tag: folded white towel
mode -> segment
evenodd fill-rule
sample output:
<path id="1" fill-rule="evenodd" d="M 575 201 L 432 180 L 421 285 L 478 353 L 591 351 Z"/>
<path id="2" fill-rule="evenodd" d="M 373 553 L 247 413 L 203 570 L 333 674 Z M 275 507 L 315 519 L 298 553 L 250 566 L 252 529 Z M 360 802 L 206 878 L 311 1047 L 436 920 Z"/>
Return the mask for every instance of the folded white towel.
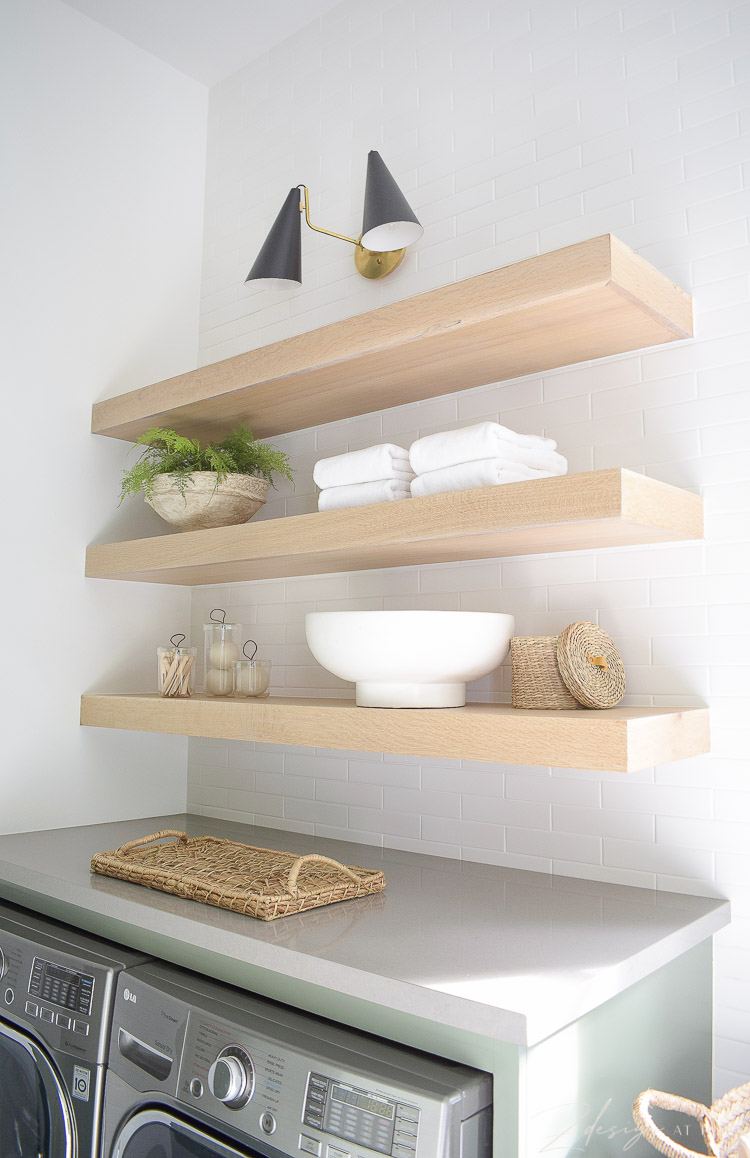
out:
<path id="1" fill-rule="evenodd" d="M 322 511 L 398 500 L 410 497 L 409 482 L 398 479 L 381 480 L 333 487 L 322 490 L 318 498 L 318 509 Z"/>
<path id="2" fill-rule="evenodd" d="M 414 472 L 410 467 L 408 450 L 393 444 L 382 444 L 320 460 L 314 465 L 313 478 L 317 486 L 323 489 L 352 484 L 373 482 L 391 479 L 399 479 L 407 483 L 414 477 Z"/>
<path id="3" fill-rule="evenodd" d="M 485 422 L 472 426 L 426 436 L 414 442 L 410 449 L 409 456 L 412 469 L 417 475 L 470 461 L 495 458 L 501 456 L 501 444 L 509 444 L 539 453 L 555 452 L 557 444 L 554 440 L 538 436 L 521 435 L 495 422 Z"/>
<path id="4" fill-rule="evenodd" d="M 553 472 L 534 469 L 519 463 L 506 463 L 502 460 L 492 458 L 463 463 L 419 475 L 411 484 L 411 493 L 414 498 L 429 495 L 541 478 L 551 476 Z"/>
<path id="5" fill-rule="evenodd" d="M 492 456 L 505 463 L 510 467 L 516 464 L 547 472 L 554 475 L 565 475 L 568 470 L 568 463 L 566 458 L 557 451 L 543 448 L 539 449 L 534 449 L 499 440 L 496 454 Z"/>

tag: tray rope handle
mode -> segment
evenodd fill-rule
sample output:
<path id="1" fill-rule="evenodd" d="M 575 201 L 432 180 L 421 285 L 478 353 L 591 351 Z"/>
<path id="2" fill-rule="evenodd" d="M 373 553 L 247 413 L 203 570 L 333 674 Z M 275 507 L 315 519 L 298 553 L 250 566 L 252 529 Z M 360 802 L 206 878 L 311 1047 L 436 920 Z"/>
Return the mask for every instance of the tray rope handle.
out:
<path id="1" fill-rule="evenodd" d="M 124 844 L 116 850 L 116 855 L 127 856 L 133 849 L 150 844 L 167 837 L 174 837 L 178 838 L 178 843 L 183 844 L 189 840 L 186 832 L 177 830 L 163 830 L 154 834 L 131 841 Z"/>
<path id="2" fill-rule="evenodd" d="M 710 1109 L 704 1105 L 683 1097 L 649 1089 L 639 1094 L 633 1105 L 633 1118 L 640 1132 L 653 1147 L 668 1158 L 696 1158 L 698 1152 L 684 1147 L 670 1139 L 654 1122 L 650 1113 L 651 1106 L 685 1113 L 697 1119 L 710 1155 L 714 1158 L 721 1158 L 722 1153 L 718 1136 L 718 1128 Z"/>
<path id="3" fill-rule="evenodd" d="M 294 895 L 298 892 L 297 879 L 300 871 L 304 864 L 314 861 L 331 864 L 357 884 L 361 884 L 363 879 L 346 866 L 335 860 L 319 854 L 308 854 L 297 857 L 291 866 L 288 875 L 287 883 L 289 891 Z"/>

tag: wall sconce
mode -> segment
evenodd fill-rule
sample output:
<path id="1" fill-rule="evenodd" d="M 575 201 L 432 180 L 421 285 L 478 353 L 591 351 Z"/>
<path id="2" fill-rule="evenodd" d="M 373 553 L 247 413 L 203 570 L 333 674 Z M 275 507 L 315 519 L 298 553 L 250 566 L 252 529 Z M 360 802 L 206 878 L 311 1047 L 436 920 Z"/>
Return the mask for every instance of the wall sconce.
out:
<path id="1" fill-rule="evenodd" d="M 355 264 L 359 273 L 366 278 L 375 279 L 385 276 L 397 268 L 404 256 L 406 247 L 416 242 L 425 232 L 378 152 L 373 150 L 368 157 L 362 231 L 360 238 L 356 239 L 313 225 L 309 216 L 309 196 L 307 186 L 299 185 L 291 189 L 246 279 L 265 289 L 285 289 L 301 284 L 301 215 L 303 211 L 308 226 L 315 231 L 349 242 L 355 246 Z"/>

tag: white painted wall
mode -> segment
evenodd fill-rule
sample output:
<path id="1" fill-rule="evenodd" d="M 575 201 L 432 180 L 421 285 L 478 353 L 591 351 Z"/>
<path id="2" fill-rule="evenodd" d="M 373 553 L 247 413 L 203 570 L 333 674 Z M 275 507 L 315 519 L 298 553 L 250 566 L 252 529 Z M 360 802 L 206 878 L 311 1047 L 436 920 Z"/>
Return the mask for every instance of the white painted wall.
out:
<path id="1" fill-rule="evenodd" d="M 154 685 L 154 648 L 188 620 L 188 594 L 178 589 L 84 580 L 84 547 L 94 539 L 125 537 L 136 524 L 144 534 L 155 526 L 140 512 L 115 511 L 126 444 L 89 435 L 92 401 L 195 366 L 204 181 L 206 89 L 56 0 L 26 0 L 21 4 L 3 3 L 0 15 L 0 110 L 4 198 L 0 317 L 4 320 L 2 413 L 3 545 L 0 591 L 4 613 L 1 692 L 0 832 L 37 829 L 159 813 L 185 804 L 185 740 L 83 730 L 77 724 L 82 690 L 137 690 Z"/>
<path id="2" fill-rule="evenodd" d="M 695 295 L 697 338 L 688 343 L 468 392 L 279 438 L 298 466 L 298 485 L 267 505 L 263 518 L 314 510 L 311 467 L 315 458 L 388 439 L 406 445 L 419 434 L 487 417 L 557 438 L 573 470 L 620 465 L 705 493 L 707 513 L 706 543 L 276 581 L 195 592 L 192 620 L 196 631 L 210 607 L 226 603 L 274 662 L 274 688 L 308 695 L 352 694 L 313 664 L 301 626 L 306 609 L 428 607 L 512 611 L 520 634 L 554 632 L 576 618 L 596 619 L 615 636 L 627 662 L 631 704 L 712 703 L 714 754 L 629 776 L 263 746 L 191 741 L 189 800 L 195 811 L 401 848 L 646 886 L 732 896 L 735 922 L 718 940 L 717 1092 L 750 1076 L 750 779 L 748 713 L 750 446 L 749 254 L 750 5 L 732 0 L 463 0 L 350 0 L 211 92 L 201 358 L 205 363 L 610 230 Z M 314 221 L 347 234 L 358 232 L 367 150 L 379 148 L 427 229 L 398 272 L 380 285 L 358 279 L 346 244 L 304 231 L 304 287 L 282 296 L 252 294 L 242 281 L 288 189 L 302 180 L 311 186 Z M 474 687 L 476 697 L 508 698 L 507 671 Z"/>

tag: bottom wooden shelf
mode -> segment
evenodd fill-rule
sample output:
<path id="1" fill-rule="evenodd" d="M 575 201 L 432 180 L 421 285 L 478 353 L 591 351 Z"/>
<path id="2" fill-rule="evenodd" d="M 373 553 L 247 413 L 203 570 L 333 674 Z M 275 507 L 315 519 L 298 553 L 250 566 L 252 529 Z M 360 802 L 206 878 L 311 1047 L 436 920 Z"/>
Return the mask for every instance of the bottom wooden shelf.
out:
<path id="1" fill-rule="evenodd" d="M 710 751 L 708 708 L 670 709 L 620 707 L 603 711 L 583 710 L 548 711 L 515 709 L 506 704 L 475 703 L 452 709 L 360 709 L 350 700 L 272 698 L 246 701 L 195 696 L 185 700 L 164 699 L 156 695 L 88 695 L 82 696 L 81 717 L 82 725 L 213 738 L 411 755 L 622 772 L 630 772 Z"/>

